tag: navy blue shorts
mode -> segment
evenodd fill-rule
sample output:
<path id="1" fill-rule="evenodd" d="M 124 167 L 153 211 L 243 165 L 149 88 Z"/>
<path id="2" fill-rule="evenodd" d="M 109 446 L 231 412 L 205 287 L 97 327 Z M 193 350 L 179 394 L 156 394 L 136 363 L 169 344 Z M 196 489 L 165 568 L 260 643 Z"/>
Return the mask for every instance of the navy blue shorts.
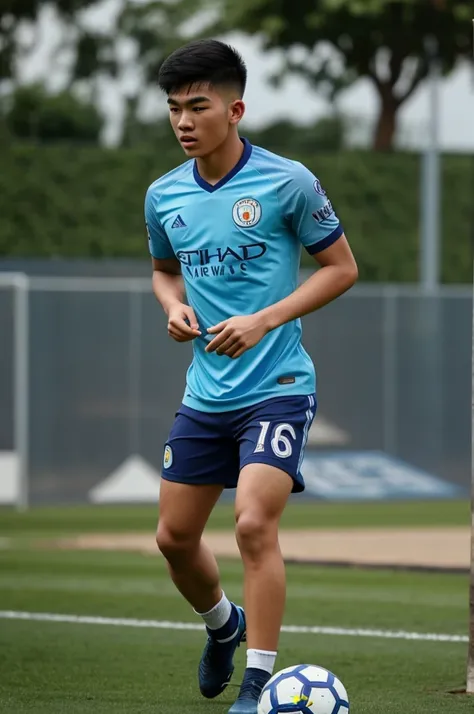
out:
<path id="1" fill-rule="evenodd" d="M 262 463 L 277 467 L 290 475 L 294 481 L 293 492 L 302 492 L 305 486 L 300 470 L 309 429 L 316 413 L 316 395 L 304 396 L 290 396 L 273 398 L 242 409 L 218 413 L 201 412 L 182 405 L 179 410 L 164 449 L 162 479 L 193 485 L 210 484 L 220 484 L 227 488 L 236 488 L 240 470 L 246 465 L 252 463 Z"/>

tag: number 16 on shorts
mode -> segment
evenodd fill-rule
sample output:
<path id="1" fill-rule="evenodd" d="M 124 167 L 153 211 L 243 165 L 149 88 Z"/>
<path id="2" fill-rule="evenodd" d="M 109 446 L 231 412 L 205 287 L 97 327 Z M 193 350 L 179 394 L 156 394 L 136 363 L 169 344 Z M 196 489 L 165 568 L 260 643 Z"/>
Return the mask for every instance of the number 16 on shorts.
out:
<path id="1" fill-rule="evenodd" d="M 247 438 L 253 441 L 251 449 L 241 449 L 241 466 L 253 462 L 267 463 L 285 471 L 295 480 L 294 491 L 304 490 L 304 480 L 300 471 L 310 428 L 316 412 L 316 402 L 315 395 L 284 398 L 271 404 L 271 409 L 266 405 L 261 419 L 256 418 L 247 434 Z"/>
<path id="2" fill-rule="evenodd" d="M 271 421 L 260 421 L 261 429 L 254 453 L 265 453 L 266 448 L 271 448 L 274 454 L 279 458 L 288 458 L 292 455 L 294 444 L 297 440 L 297 436 L 295 430 L 291 424 L 286 423 L 278 424 L 270 437 L 268 433 Z"/>

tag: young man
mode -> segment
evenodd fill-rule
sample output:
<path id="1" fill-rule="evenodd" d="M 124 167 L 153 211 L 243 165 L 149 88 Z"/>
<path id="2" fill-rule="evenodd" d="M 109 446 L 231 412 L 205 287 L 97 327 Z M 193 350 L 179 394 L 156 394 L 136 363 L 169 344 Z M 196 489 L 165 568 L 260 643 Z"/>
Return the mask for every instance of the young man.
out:
<path id="1" fill-rule="evenodd" d="M 194 358 L 188 372 L 184 397 L 164 450 L 157 542 L 177 588 L 206 623 L 208 639 L 199 667 L 199 686 L 204 697 L 214 698 L 227 686 L 233 671 L 233 656 L 239 643 L 247 638 L 247 665 L 238 698 L 228 714 L 256 714 L 259 694 L 273 672 L 285 600 L 285 571 L 278 541 L 279 520 L 290 493 L 305 489 L 300 469 L 307 435 L 316 411 L 315 376 L 311 360 L 302 347 L 300 317 L 324 306 L 350 288 L 358 278 L 356 264 L 339 221 L 318 179 L 302 165 L 253 146 L 239 137 L 238 126 L 244 114 L 245 64 L 234 49 L 216 40 L 192 42 L 174 52 L 161 66 L 158 83 L 168 97 L 171 125 L 189 161 L 154 182 L 146 191 L 145 214 L 153 266 L 153 291 L 168 317 L 168 335 L 178 342 L 193 341 Z M 236 488 L 235 512 L 236 536 L 244 567 L 244 610 L 229 601 L 221 588 L 216 560 L 201 538 L 206 522 L 224 488 Z M 315 259 L 321 268 L 298 288 L 301 244 Z"/>

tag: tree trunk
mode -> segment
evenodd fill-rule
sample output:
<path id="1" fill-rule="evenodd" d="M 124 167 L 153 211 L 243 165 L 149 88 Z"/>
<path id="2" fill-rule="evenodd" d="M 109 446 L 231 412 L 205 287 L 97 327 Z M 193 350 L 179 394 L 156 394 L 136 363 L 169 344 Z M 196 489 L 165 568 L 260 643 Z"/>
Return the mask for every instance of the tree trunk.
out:
<path id="1" fill-rule="evenodd" d="M 398 104 L 397 100 L 394 96 L 391 88 L 385 86 L 380 93 L 381 105 L 374 136 L 374 143 L 373 148 L 377 151 L 389 151 L 393 150 L 393 144 L 395 136 Z"/>

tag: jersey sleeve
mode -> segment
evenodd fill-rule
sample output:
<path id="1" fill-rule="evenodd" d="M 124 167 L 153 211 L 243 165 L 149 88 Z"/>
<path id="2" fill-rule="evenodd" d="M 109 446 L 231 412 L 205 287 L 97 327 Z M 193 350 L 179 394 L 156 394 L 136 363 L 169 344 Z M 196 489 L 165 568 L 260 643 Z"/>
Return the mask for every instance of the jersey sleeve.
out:
<path id="1" fill-rule="evenodd" d="M 285 218 L 290 224 L 295 234 L 310 254 L 315 254 L 329 247 L 344 233 L 343 229 L 330 201 L 321 185 L 320 181 L 304 166 L 294 161 L 293 168 L 284 184 L 280 188 L 279 196 Z"/>
<path id="2" fill-rule="evenodd" d="M 149 251 L 152 257 L 159 259 L 165 259 L 174 257 L 174 252 L 167 235 L 157 216 L 155 199 L 150 186 L 145 197 L 145 205 L 144 209 L 145 217 L 145 223 L 147 232 Z"/>

